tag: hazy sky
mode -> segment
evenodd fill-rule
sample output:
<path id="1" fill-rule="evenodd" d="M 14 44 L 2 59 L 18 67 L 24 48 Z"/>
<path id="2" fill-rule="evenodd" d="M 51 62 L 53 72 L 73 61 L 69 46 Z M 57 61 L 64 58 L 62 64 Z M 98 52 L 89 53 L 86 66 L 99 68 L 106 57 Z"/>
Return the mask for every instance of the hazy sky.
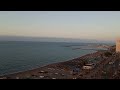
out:
<path id="1" fill-rule="evenodd" d="M 26 11 L 0 11 L 0 36 L 4 35 L 13 36 L 25 36 L 44 37 L 54 37 L 73 38 L 88 39 L 107 40 L 113 40 L 120 36 L 120 12 L 118 11 L 30 11 L 32 12 Z"/>

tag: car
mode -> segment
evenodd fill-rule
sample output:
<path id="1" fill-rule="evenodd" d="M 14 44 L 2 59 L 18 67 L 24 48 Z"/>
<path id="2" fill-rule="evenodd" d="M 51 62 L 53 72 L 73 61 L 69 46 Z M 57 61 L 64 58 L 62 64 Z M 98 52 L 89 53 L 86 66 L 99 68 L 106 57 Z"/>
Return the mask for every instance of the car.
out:
<path id="1" fill-rule="evenodd" d="M 114 64 L 114 62 L 109 62 L 109 64 Z"/>
<path id="2" fill-rule="evenodd" d="M 91 66 L 83 66 L 83 69 L 93 69 L 93 67 Z"/>

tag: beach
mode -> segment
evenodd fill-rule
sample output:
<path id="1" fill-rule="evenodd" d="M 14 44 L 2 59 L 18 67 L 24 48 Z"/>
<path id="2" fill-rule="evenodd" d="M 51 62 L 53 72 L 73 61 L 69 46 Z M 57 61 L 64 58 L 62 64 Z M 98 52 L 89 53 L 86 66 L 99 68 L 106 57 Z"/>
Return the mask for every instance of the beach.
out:
<path id="1" fill-rule="evenodd" d="M 86 63 L 89 58 L 96 57 L 100 55 L 101 55 L 102 52 L 95 52 L 97 53 L 88 54 L 78 58 L 73 59 L 68 61 L 56 63 L 51 64 L 35 69 L 22 72 L 12 74 L 8 75 L 5 75 L 0 78 L 13 79 L 72 79 L 77 77 L 79 75 L 77 74 L 73 75 L 73 72 L 71 72 L 75 69 L 79 69 L 78 70 L 79 73 L 81 69 L 84 64 L 85 63 Z"/>
<path id="2" fill-rule="evenodd" d="M 29 70 L 22 72 L 20 72 L 12 74 L 4 75 L 0 77 L 0 79 L 111 79 L 120 78 L 119 76 L 120 70 L 120 53 L 116 53 L 115 51 L 115 47 L 111 47 L 111 49 L 107 50 L 103 50 L 95 52 L 96 53 L 87 54 L 77 58 L 74 58 L 74 59 L 62 62 L 55 63 L 46 65 L 35 69 Z M 90 65 L 90 64 L 94 64 L 94 68 L 88 69 L 89 68 L 84 68 L 87 64 Z M 92 67 L 91 65 L 90 67 Z"/>

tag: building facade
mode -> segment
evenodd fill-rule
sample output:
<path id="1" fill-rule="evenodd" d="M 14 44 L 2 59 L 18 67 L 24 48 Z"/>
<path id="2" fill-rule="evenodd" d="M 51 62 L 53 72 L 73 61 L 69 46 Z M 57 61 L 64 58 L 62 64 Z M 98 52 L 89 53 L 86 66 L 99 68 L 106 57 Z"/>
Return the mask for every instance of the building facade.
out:
<path id="1" fill-rule="evenodd" d="M 120 40 L 119 38 L 116 42 L 116 52 L 120 52 Z"/>

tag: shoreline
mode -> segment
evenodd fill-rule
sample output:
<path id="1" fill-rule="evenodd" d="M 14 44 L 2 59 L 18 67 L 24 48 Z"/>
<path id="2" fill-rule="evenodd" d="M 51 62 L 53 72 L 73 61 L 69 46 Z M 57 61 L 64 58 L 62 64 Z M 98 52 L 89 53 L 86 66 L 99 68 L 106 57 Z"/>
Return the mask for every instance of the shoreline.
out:
<path id="1" fill-rule="evenodd" d="M 83 62 L 82 61 L 84 62 L 85 61 L 84 58 L 86 58 L 93 54 L 101 53 L 102 51 L 103 50 L 97 51 L 96 51 L 92 53 L 86 54 L 82 56 L 78 57 L 65 61 L 53 63 L 42 66 L 39 67 L 39 66 L 36 68 L 31 69 L 29 70 L 21 71 L 9 74 L 1 75 L 0 76 L 1 79 L 2 77 L 5 78 L 6 76 L 6 80 L 8 77 L 8 79 L 11 78 L 15 79 L 13 78 L 19 76 L 20 77 L 24 77 L 24 76 L 27 72 L 28 77 L 31 73 L 32 75 L 35 71 L 39 71 L 45 68 L 53 67 L 59 65 L 61 65 L 65 63 L 72 63 L 73 61 L 73 63 L 78 60 L 79 61 Z M 29 75 L 28 76 L 28 74 L 29 74 Z"/>
<path id="2" fill-rule="evenodd" d="M 73 59 L 69 59 L 65 61 L 56 62 L 48 64 L 47 64 L 40 66 L 34 67 L 34 68 L 21 71 L 14 72 L 6 74 L 0 75 L 0 77 L 11 75 L 25 72 L 37 69 L 45 67 L 49 65 L 57 64 L 66 62 L 76 59 L 84 57 L 90 54 L 99 52 L 104 51 L 106 50 L 92 50 L 95 51 L 84 55 L 83 55 L 76 57 L 71 58 Z M 86 50 L 87 50 L 87 49 L 86 48 Z"/>

